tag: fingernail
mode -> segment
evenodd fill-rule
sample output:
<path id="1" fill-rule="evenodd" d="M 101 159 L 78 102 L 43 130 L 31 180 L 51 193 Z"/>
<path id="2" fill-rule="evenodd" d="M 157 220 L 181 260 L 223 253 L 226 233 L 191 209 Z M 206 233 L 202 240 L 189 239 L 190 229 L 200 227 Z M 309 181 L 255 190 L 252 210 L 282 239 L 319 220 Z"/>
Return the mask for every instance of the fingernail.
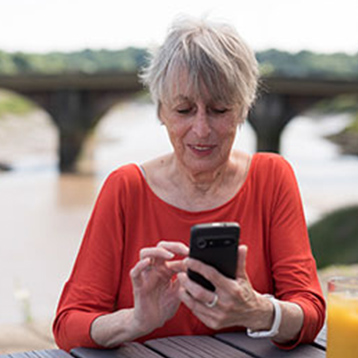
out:
<path id="1" fill-rule="evenodd" d="M 168 259 L 170 259 L 174 258 L 175 254 L 171 253 L 172 252 L 167 252 L 167 255 L 166 255 Z"/>

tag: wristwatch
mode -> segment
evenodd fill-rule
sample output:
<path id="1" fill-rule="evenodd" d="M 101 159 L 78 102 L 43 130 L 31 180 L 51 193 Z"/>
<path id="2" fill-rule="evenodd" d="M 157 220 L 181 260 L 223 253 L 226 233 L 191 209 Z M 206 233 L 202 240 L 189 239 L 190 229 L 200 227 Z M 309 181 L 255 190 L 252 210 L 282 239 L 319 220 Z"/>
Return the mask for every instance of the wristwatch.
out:
<path id="1" fill-rule="evenodd" d="M 282 313 L 281 308 L 279 302 L 275 298 L 275 297 L 269 294 L 264 294 L 263 296 L 267 298 L 272 302 L 274 309 L 274 320 L 271 329 L 267 331 L 252 331 L 252 330 L 248 328 L 247 330 L 247 334 L 249 337 L 256 338 L 271 338 L 277 335 L 279 331 L 279 328 L 281 323 Z"/>

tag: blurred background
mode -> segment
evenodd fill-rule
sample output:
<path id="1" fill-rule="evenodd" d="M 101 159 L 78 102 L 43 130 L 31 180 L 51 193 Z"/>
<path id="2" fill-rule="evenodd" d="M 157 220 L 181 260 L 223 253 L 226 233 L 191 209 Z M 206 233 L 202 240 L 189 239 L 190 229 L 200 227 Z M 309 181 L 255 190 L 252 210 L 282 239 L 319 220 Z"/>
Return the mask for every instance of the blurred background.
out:
<path id="1" fill-rule="evenodd" d="M 158 0 L 122 2 L 114 0 L 0 0 L 0 302 L 0 353 L 54 347 L 50 326 L 62 287 L 69 274 L 96 197 L 105 177 L 118 166 L 131 162 L 139 163 L 172 150 L 164 130 L 156 116 L 156 110 L 136 79 L 137 71 L 146 63 L 149 49 L 155 48 L 163 39 L 172 20 L 180 14 L 206 17 L 230 22 L 254 49 L 267 85 L 262 95 L 268 109 L 272 100 L 285 104 L 296 103 L 293 112 L 277 130 L 280 139 L 269 145 L 259 141 L 254 119 L 247 121 L 237 136 L 235 146 L 253 154 L 258 149 L 279 151 L 293 166 L 299 183 L 311 240 L 322 282 L 330 275 L 340 273 L 357 274 L 358 248 L 358 25 L 356 18 L 358 3 L 354 0 L 303 0 L 294 3 L 283 0 L 218 1 L 207 0 L 171 2 Z M 268 115 L 266 122 L 276 119 Z"/>

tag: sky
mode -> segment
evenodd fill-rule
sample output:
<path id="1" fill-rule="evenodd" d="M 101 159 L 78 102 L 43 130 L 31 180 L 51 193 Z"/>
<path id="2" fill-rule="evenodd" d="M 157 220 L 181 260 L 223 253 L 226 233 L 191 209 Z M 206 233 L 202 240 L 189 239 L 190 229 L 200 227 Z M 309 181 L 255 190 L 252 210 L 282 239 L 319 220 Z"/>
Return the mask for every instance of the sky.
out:
<path id="1" fill-rule="evenodd" d="M 293 52 L 308 50 L 325 53 L 344 52 L 352 54 L 358 53 L 358 0 L 185 0 L 18 0 L 0 0 L 0 50 L 11 52 L 19 51 L 28 52 L 73 51 L 85 49 L 120 49 L 128 46 L 149 47 L 158 45 L 164 38 L 170 24 L 178 15 L 188 15 L 198 17 L 206 16 L 210 19 L 229 22 L 234 26 L 255 51 L 259 51 L 271 48 Z"/>

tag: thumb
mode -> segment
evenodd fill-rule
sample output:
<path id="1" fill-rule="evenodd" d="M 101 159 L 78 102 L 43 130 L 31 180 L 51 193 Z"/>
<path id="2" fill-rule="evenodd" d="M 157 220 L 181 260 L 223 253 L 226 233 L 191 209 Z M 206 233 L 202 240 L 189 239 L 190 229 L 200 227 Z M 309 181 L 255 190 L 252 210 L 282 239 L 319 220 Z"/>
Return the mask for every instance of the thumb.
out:
<path id="1" fill-rule="evenodd" d="M 246 260 L 248 248 L 246 245 L 239 245 L 238 252 L 238 261 L 237 268 L 236 277 L 239 278 L 243 279 L 248 280 L 247 274 L 246 271 Z"/>

